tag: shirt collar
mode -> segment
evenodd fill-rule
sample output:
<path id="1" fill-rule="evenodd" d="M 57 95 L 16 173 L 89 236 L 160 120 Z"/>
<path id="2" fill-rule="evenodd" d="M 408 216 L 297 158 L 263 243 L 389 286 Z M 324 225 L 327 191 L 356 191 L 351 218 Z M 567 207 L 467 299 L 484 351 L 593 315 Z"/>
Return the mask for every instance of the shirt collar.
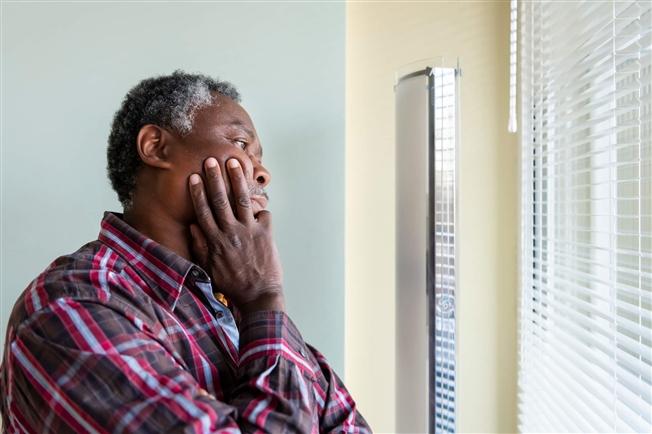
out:
<path id="1" fill-rule="evenodd" d="M 197 266 L 166 247 L 147 237 L 132 227 L 123 220 L 123 214 L 115 212 L 106 211 L 101 222 L 101 229 L 97 239 L 121 255 L 147 284 L 155 296 L 174 310 L 185 281 L 192 269 L 195 274 L 204 272 Z"/>

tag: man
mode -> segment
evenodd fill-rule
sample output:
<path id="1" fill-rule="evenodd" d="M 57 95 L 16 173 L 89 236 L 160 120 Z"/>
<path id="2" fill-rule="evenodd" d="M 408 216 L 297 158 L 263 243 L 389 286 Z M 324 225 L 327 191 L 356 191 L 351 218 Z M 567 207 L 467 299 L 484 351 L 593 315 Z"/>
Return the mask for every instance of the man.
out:
<path id="1" fill-rule="evenodd" d="M 90 433 L 337 432 L 371 432 L 341 381 L 318 351 L 305 342 L 285 311 L 281 263 L 273 239 L 265 189 L 271 176 L 261 163 L 262 148 L 251 120 L 239 103 L 239 93 L 228 83 L 177 71 L 171 75 L 144 80 L 128 93 L 113 121 L 108 148 L 108 173 L 125 213 L 105 212 L 98 239 L 55 261 L 29 285 L 17 301 L 9 321 L 1 376 L 3 425 L 8 432 Z"/>

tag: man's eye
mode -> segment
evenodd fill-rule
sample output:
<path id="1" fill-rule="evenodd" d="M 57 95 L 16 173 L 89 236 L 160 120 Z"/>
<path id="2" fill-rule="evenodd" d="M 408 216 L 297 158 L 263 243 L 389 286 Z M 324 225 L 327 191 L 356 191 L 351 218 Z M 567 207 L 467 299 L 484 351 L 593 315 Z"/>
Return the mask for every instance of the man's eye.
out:
<path id="1" fill-rule="evenodd" d="M 238 139 L 235 139 L 234 142 L 239 147 L 242 149 L 244 149 L 246 147 L 247 143 L 246 141 Z"/>

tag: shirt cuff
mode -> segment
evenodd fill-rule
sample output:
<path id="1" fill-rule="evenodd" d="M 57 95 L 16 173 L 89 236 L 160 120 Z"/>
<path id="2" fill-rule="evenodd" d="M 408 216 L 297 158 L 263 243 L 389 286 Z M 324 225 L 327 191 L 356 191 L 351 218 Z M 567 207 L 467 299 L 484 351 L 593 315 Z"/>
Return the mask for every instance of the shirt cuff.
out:
<path id="1" fill-rule="evenodd" d="M 310 361 L 310 351 L 297 328 L 286 313 L 279 311 L 261 311 L 243 315 L 240 325 L 240 366 L 242 367 L 260 358 L 280 356 L 296 365 L 303 373 L 314 380 L 319 368 Z"/>

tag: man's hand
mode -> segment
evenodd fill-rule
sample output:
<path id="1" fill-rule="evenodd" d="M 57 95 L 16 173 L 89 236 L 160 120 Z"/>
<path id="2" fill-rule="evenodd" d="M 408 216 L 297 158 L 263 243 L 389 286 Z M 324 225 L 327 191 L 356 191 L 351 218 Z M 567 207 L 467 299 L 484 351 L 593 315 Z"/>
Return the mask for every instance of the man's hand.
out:
<path id="1" fill-rule="evenodd" d="M 230 204 L 222 174 L 217 159 L 210 157 L 205 162 L 205 186 L 199 174 L 192 174 L 189 179 L 191 195 L 199 227 L 191 225 L 192 242 L 194 253 L 210 273 L 215 289 L 226 295 L 243 314 L 261 310 L 284 310 L 284 301 L 282 287 L 282 269 L 278 252 L 272 235 L 271 222 L 271 213 L 264 209 L 254 217 L 247 183 L 239 161 L 234 158 L 227 161 L 227 169 L 232 189 L 234 206 Z"/>

